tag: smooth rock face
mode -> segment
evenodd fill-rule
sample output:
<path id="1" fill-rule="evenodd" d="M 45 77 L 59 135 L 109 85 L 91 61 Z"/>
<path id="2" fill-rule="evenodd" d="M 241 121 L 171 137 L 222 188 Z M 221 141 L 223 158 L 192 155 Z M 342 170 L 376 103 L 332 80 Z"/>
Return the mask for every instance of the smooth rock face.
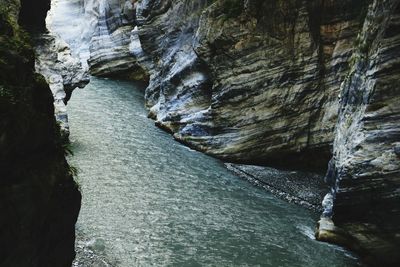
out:
<path id="1" fill-rule="evenodd" d="M 0 215 L 0 267 L 55 267 L 70 267 L 74 256 L 75 224 L 80 207 L 81 195 L 73 179 L 62 148 L 60 134 L 54 118 L 53 98 L 49 87 L 44 78 L 34 72 L 34 53 L 27 34 L 20 29 L 18 22 L 30 23 L 31 29 L 41 29 L 44 19 L 47 9 L 40 10 L 35 18 L 29 17 L 18 17 L 19 10 L 28 10 L 33 1 L 0 0 Z M 49 1 L 36 1 L 36 8 L 49 6 Z M 27 13 L 21 12 L 21 16 Z"/>
<path id="2" fill-rule="evenodd" d="M 358 241 L 366 246 L 374 265 L 379 265 L 385 262 L 387 266 L 398 266 L 400 259 L 398 252 L 400 245 L 400 161 L 395 149 L 400 143 L 400 1 L 385 1 L 374 1 L 369 8 L 362 30 L 358 36 L 356 50 L 352 57 L 353 64 L 348 76 L 342 86 L 342 97 L 334 144 L 334 154 L 330 167 L 328 179 L 332 184 L 334 190 L 335 198 L 333 205 L 333 221 L 345 229 Z"/>
<path id="3" fill-rule="evenodd" d="M 243 1 L 144 1 L 140 2 L 137 12 L 141 44 L 148 61 L 152 62 L 150 69 L 151 80 L 146 92 L 146 101 L 151 115 L 159 125 L 174 133 L 175 138 L 209 154 L 233 161 L 268 164 L 295 168 L 299 166 L 312 169 L 324 169 L 329 159 L 337 113 L 339 88 L 348 70 L 348 60 L 351 56 L 352 46 L 360 27 L 359 18 L 363 3 L 354 4 L 350 1 L 340 1 L 340 4 L 299 1 L 247 1 L 245 7 Z"/>

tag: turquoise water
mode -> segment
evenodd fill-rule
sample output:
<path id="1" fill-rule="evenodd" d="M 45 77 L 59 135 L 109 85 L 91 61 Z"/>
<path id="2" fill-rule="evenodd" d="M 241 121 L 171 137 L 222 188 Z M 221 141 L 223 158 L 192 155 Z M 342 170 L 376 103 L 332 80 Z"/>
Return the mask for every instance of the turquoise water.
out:
<path id="1" fill-rule="evenodd" d="M 171 136 L 155 127 L 153 121 L 147 119 L 144 104 L 142 86 L 131 83 L 104 79 L 92 78 L 92 82 L 84 89 L 75 91 L 69 105 L 71 136 L 74 155 L 69 161 L 80 170 L 78 178 L 83 195 L 83 203 L 77 227 L 79 231 L 89 238 L 95 253 L 107 256 L 113 265 L 125 267 L 136 266 L 314 266 L 357 266 L 357 260 L 344 250 L 335 246 L 315 241 L 313 235 L 317 214 L 283 201 L 231 174 L 220 161 L 189 149 L 174 141 Z"/>

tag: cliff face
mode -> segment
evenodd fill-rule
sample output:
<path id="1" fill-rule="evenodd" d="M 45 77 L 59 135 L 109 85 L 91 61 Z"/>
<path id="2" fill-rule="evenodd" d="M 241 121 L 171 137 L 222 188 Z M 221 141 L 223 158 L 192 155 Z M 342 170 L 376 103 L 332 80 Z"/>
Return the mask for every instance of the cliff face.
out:
<path id="1" fill-rule="evenodd" d="M 53 95 L 56 119 L 60 126 L 63 138 L 67 139 L 69 135 L 69 130 L 67 109 L 66 105 L 71 96 L 73 90 L 77 88 L 82 88 L 90 81 L 88 71 L 81 62 L 79 54 L 73 54 L 68 44 L 64 41 L 60 35 L 51 28 L 48 30 L 46 29 L 34 34 L 34 42 L 36 58 L 35 63 L 35 67 L 36 71 L 44 76 L 49 85 Z M 71 17 L 65 18 L 61 16 L 65 25 L 71 25 Z M 47 19 L 51 21 L 52 17 L 50 13 Z"/>
<path id="2" fill-rule="evenodd" d="M 174 134 L 175 138 L 197 149 L 220 158 L 235 161 L 268 164 L 291 168 L 325 169 L 332 157 L 326 181 L 332 186 L 332 193 L 327 196 L 323 204 L 326 209 L 317 235 L 319 239 L 347 245 L 363 253 L 371 264 L 395 265 L 400 261 L 395 251 L 399 246 L 399 178 L 399 74 L 398 19 L 399 0 L 379 1 L 266 1 L 248 0 L 194 1 L 143 0 L 137 7 L 138 34 L 142 47 L 136 51 L 137 60 L 150 72 L 150 84 L 146 91 L 146 104 L 157 124 Z"/>
<path id="3" fill-rule="evenodd" d="M 91 74 L 99 76 L 112 76 L 135 79 L 146 79 L 146 76 L 142 69 L 137 63 L 130 51 L 131 41 L 131 33 L 135 26 L 135 22 L 134 1 L 128 0 L 114 0 L 110 1 L 102 0 L 55 0 L 52 4 L 52 8 L 48 18 L 48 24 L 51 31 L 58 34 L 69 44 L 76 55 L 80 57 L 83 63 L 89 69 Z M 71 24 L 70 20 L 77 21 Z"/>
<path id="4" fill-rule="evenodd" d="M 271 164 L 295 168 L 299 166 L 324 170 L 329 159 L 337 113 L 339 88 L 349 68 L 348 63 L 360 25 L 361 10 L 366 7 L 366 3 L 359 1 L 322 2 L 316 1 L 231 1 L 177 1 L 142 1 L 138 8 L 139 36 L 148 61 L 153 63 L 150 68 L 152 79 L 146 93 L 146 102 L 158 124 L 174 133 L 175 138 L 210 154 L 232 161 Z"/>
<path id="5" fill-rule="evenodd" d="M 370 7 L 362 29 L 356 41 L 355 51 L 351 59 L 352 65 L 348 75 L 342 85 L 339 115 L 334 144 L 334 153 L 328 173 L 327 180 L 333 186 L 334 206 L 327 209 L 333 209 L 331 213 L 327 215 L 332 217 L 335 222 L 351 234 L 353 243 L 362 243 L 368 251 L 368 256 L 374 258 L 374 264 L 379 265 L 385 262 L 387 266 L 396 266 L 400 261 L 400 257 L 397 251 L 400 246 L 400 232 L 399 228 L 400 216 L 400 155 L 399 151 L 400 133 L 400 19 L 400 8 L 399 1 L 374 1 Z M 331 233 L 338 234 L 334 229 L 326 229 L 324 222 L 319 233 L 321 239 L 329 238 Z"/>
<path id="6" fill-rule="evenodd" d="M 64 156 L 64 151 L 61 144 L 59 130 L 54 118 L 53 98 L 48 85 L 43 77 L 34 72 L 34 54 L 30 38 L 18 24 L 18 20 L 23 25 L 30 25 L 29 29 L 42 30 L 45 15 L 49 5 L 49 1 L 35 1 L 36 5 L 32 8 L 32 1 L 1 0 L 0 5 L 0 192 L 0 266 L 70 266 L 74 256 L 74 229 L 80 206 L 81 196 Z M 28 16 L 25 11 L 39 9 L 35 16 Z"/>
<path id="7" fill-rule="evenodd" d="M 349 246 L 367 255 L 371 264 L 397 265 L 399 259 L 394 251 L 399 247 L 399 164 L 400 146 L 399 139 L 399 31 L 399 0 L 367 0 L 315 1 L 293 0 L 286 1 L 236 0 L 201 0 L 83 1 L 68 1 L 73 14 L 82 14 L 84 21 L 76 51 L 89 61 L 91 72 L 98 75 L 112 75 L 123 72 L 135 72 L 140 64 L 150 76 L 150 82 L 145 94 L 149 114 L 159 126 L 171 132 L 176 139 L 206 153 L 231 161 L 324 171 L 330 161 L 326 180 L 333 190 L 322 203 L 325 209 L 316 238 Z M 67 42 L 73 47 L 75 43 L 66 37 Z"/>
<path id="8" fill-rule="evenodd" d="M 69 46 L 58 36 L 52 33 L 43 33 L 35 35 L 35 41 L 34 39 L 36 56 L 35 65 L 36 72 L 42 74 L 45 78 L 50 87 L 54 99 L 55 117 L 60 126 L 63 139 L 67 139 L 69 135 L 69 129 L 67 109 L 67 103 L 74 89 L 85 87 L 90 80 L 88 72 L 83 68 L 78 56 L 72 56 Z"/>

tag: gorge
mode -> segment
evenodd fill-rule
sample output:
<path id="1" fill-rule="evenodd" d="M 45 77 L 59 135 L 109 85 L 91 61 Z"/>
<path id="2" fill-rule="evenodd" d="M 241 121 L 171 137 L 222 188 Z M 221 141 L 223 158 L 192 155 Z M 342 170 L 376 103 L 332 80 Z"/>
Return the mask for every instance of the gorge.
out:
<path id="1" fill-rule="evenodd" d="M 111 266 L 215 266 L 346 266 L 357 266 L 357 259 L 345 250 L 316 241 L 314 237 L 315 222 L 319 214 L 285 202 L 238 178 L 228 171 L 221 162 L 185 147 L 176 142 L 167 134 L 155 127 L 153 122 L 147 118 L 144 103 L 142 86 L 136 83 L 94 78 L 84 90 L 77 90 L 68 104 L 71 132 L 70 138 L 74 155 L 70 159 L 70 163 L 79 169 L 78 182 L 81 186 L 82 196 L 82 207 L 77 225 L 78 243 L 77 266 L 95 266 L 97 262 Z M 284 173 L 279 176 L 284 180 Z"/>
<path id="2" fill-rule="evenodd" d="M 93 209 L 101 205 L 117 217 L 124 213 L 133 214 L 128 220 L 136 223 L 124 234 L 135 236 L 133 242 L 171 242 L 184 247 L 168 250 L 170 258 L 161 260 L 166 265 L 212 265 L 218 262 L 229 265 L 293 266 L 294 262 L 278 261 L 298 254 L 293 243 L 287 251 L 282 245 L 290 239 L 304 247 L 303 256 L 314 250 L 326 261 L 316 262 L 311 257 L 298 265 L 303 266 L 324 266 L 357 264 L 350 258 L 328 256 L 335 248 L 303 237 L 291 220 L 281 220 L 286 216 L 293 216 L 295 224 L 312 233 L 307 217 L 317 220 L 313 214 L 280 201 L 238 181 L 215 160 L 165 140 L 166 136 L 147 126 L 144 110 L 138 112 L 138 104 L 145 106 L 156 125 L 172 134 L 176 140 L 194 149 L 233 164 L 229 166 L 273 190 L 278 188 L 274 181 L 288 181 L 274 193 L 280 196 L 287 192 L 303 202 L 304 198 L 296 195 L 297 177 L 286 179 L 294 171 L 310 171 L 321 175 L 307 175 L 304 192 L 311 192 L 323 174 L 329 188 L 325 189 L 326 196 L 313 203 L 322 213 L 315 236 L 319 240 L 342 245 L 358 253 L 364 263 L 373 266 L 397 266 L 400 261 L 397 251 L 400 246 L 400 108 L 399 101 L 400 5 L 398 0 L 312 0 L 269 1 L 251 0 L 137 0 L 52 0 L 46 33 L 44 19 L 51 3 L 45 0 L 37 1 L 1 0 L 1 129 L 0 136 L 2 176 L 2 225 L 5 232 L 1 234 L 0 266 L 69 266 L 73 257 L 73 229 L 80 204 L 80 195 L 72 178 L 75 169 L 67 166 L 62 150 L 71 149 L 64 142 L 71 133 L 72 149 L 77 154 L 69 160 L 80 168 L 84 200 L 81 216 L 91 224 L 77 223 L 85 234 L 110 236 L 93 247 L 114 247 L 116 265 L 127 266 L 134 260 L 137 265 L 160 264 L 157 253 L 142 252 L 154 245 L 127 245 L 130 249 L 115 249 L 120 241 L 114 238 L 120 227 L 102 224 Z M 236 262 L 225 261 L 219 254 L 207 253 L 208 258 L 198 258 L 203 247 L 192 247 L 183 240 L 165 233 L 164 218 L 170 216 L 171 224 L 167 229 L 182 237 L 182 230 L 193 239 L 195 228 L 180 228 L 179 222 L 207 221 L 202 225 L 211 231 L 224 228 L 228 222 L 215 215 L 223 214 L 228 218 L 244 210 L 251 221 L 236 220 L 233 224 L 244 239 L 248 238 L 245 228 L 258 237 L 251 241 L 261 250 L 255 251 L 244 240 L 221 244 L 200 238 L 193 244 L 209 244 L 210 248 L 236 246 L 252 253 Z M 84 87 L 89 81 L 88 71 L 95 76 L 148 82 L 145 90 L 128 93 L 131 82 L 114 81 L 95 78 L 83 92 L 71 92 L 77 87 Z M 270 178 L 271 171 L 259 179 L 259 167 L 243 167 L 237 163 L 273 167 L 285 170 Z M 106 192 L 113 199 L 101 198 L 102 190 L 131 189 L 130 193 Z M 138 227 L 147 220 L 155 224 L 154 235 L 146 234 L 149 229 Z M 76 128 L 70 130 L 66 108 L 72 94 L 71 124 Z M 132 184 L 139 183 L 142 177 L 152 184 L 136 189 Z M 100 170 L 109 164 L 106 175 L 89 171 L 96 166 Z M 272 253 L 272 243 L 290 254 Z M 159 193 L 160 200 L 151 202 L 153 191 Z M 70 201 L 67 212 L 60 214 L 59 208 L 66 205 Z M 21 27 L 30 32 L 34 38 L 28 39 Z M 70 240 L 61 246 L 53 246 L 61 240 Z M 24 261 L 18 256 L 28 251 L 28 256 Z M 206 199 L 198 198 L 200 191 L 207 195 Z M 183 209 L 176 203 L 186 203 L 188 209 Z M 144 94 L 144 103 L 136 102 L 140 96 Z M 143 175 L 135 174 L 135 169 L 143 169 Z M 50 88 L 53 94 L 54 110 L 51 104 Z M 175 189 L 179 197 L 168 196 Z M 86 133 L 97 128 L 87 140 Z M 35 44 L 35 60 L 30 44 Z M 191 164 L 182 166 L 178 158 Z M 205 205 L 194 209 L 196 201 Z M 20 227 L 27 230 L 12 235 Z M 194 261 L 182 261 L 185 255 Z M 267 218 L 282 228 L 266 222 Z M 156 252 L 167 248 L 155 246 Z M 34 73 L 33 64 L 42 76 Z M 55 112 L 58 123 L 50 116 Z M 225 236 L 236 236 L 228 230 Z M 126 98 L 137 104 L 128 105 Z M 55 231 L 63 233 L 60 237 L 54 235 Z M 218 231 L 209 234 L 218 238 Z M 131 231 L 136 228 L 143 236 Z M 218 197 L 222 203 L 216 209 Z M 234 249 L 226 255 L 236 255 Z M 105 148 L 96 151 L 99 144 Z M 54 257 L 44 258 L 50 252 Z M 173 209 L 165 213 L 166 206 Z M 158 140 L 149 139 L 154 134 Z M 207 232 L 200 227 L 199 233 Z"/>

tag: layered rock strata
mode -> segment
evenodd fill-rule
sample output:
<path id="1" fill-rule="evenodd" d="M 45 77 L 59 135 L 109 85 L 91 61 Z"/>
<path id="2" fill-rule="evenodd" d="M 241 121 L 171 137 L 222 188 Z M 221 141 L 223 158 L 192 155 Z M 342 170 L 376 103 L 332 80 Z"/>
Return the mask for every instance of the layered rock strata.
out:
<path id="1" fill-rule="evenodd" d="M 228 160 L 291 167 L 307 167 L 311 169 L 324 169 L 329 159 L 337 113 L 340 84 L 349 69 L 348 63 L 360 25 L 361 10 L 366 4 L 361 1 L 341 1 L 337 5 L 333 2 L 303 1 L 226 1 L 140 1 L 137 12 L 141 44 L 148 61 L 152 62 L 150 86 L 146 89 L 146 103 L 158 125 L 171 131 L 176 139 L 207 153 Z"/>
<path id="2" fill-rule="evenodd" d="M 351 59 L 352 65 L 348 75 L 342 85 L 339 118 L 335 136 L 333 157 L 328 172 L 327 180 L 332 186 L 332 204 L 327 206 L 316 237 L 324 240 L 338 239 L 338 241 L 363 252 L 372 264 L 378 266 L 398 266 L 400 259 L 397 251 L 400 246 L 400 158 L 397 149 L 400 143 L 400 5 L 399 1 L 373 1 L 370 7 L 362 29 L 356 41 L 356 49 Z M 332 226 L 332 220 L 339 228 Z M 343 236 L 343 229 L 348 234 Z"/>
<path id="3" fill-rule="evenodd" d="M 0 266 L 9 267 L 19 266 L 24 267 L 70 266 L 75 254 L 74 250 L 75 224 L 80 207 L 81 195 L 72 177 L 71 170 L 66 161 L 58 127 L 54 118 L 53 98 L 48 85 L 43 77 L 34 72 L 34 53 L 29 35 L 17 24 L 30 25 L 29 29 L 43 30 L 44 20 L 49 2 L 44 0 L 36 2 L 32 9 L 32 1 L 0 0 L 0 214 Z M 26 10 L 41 9 L 33 16 L 28 16 Z"/>
<path id="4" fill-rule="evenodd" d="M 109 75 L 140 66 L 150 74 L 150 82 L 145 94 L 149 115 L 161 127 L 171 132 L 177 140 L 206 153 L 230 161 L 255 164 L 265 164 L 292 169 L 309 169 L 324 172 L 330 161 L 327 179 L 333 190 L 323 201 L 324 213 L 317 235 L 319 239 L 350 246 L 366 255 L 372 265 L 380 262 L 389 266 L 400 262 L 393 251 L 398 247 L 399 227 L 399 161 L 400 149 L 398 105 L 399 88 L 398 39 L 398 0 L 283 1 L 239 0 L 201 0 L 197 1 L 143 0 L 138 2 L 116 1 L 71 1 L 79 4 L 89 23 L 80 42 L 87 46 L 84 50 L 93 74 Z"/>
<path id="5" fill-rule="evenodd" d="M 384 1 L 267 1 L 247 0 L 194 1 L 143 0 L 137 8 L 138 37 L 141 42 L 141 49 L 137 49 L 137 59 L 150 72 L 150 83 L 145 96 L 149 114 L 159 126 L 171 132 L 176 139 L 206 153 L 231 161 L 265 164 L 288 168 L 326 169 L 333 152 L 327 179 L 333 191 L 322 201 L 325 210 L 318 238 L 352 247 L 362 253 L 370 264 L 384 263 L 388 266 L 400 263 L 395 251 L 399 246 L 399 156 L 398 75 L 399 71 L 398 38 L 398 0 Z"/>
<path id="6" fill-rule="evenodd" d="M 76 0 L 72 1 L 64 0 L 57 0 L 53 2 L 51 11 L 48 18 L 48 25 L 50 30 L 60 35 L 71 47 L 75 54 L 79 56 L 84 66 L 89 69 L 91 74 L 99 76 L 113 76 L 125 78 L 146 80 L 146 75 L 138 64 L 136 60 L 132 55 L 130 48 L 132 44 L 131 36 L 135 26 L 135 1 L 127 0 L 114 0 L 110 1 L 102 0 Z"/>
<path id="7" fill-rule="evenodd" d="M 36 56 L 35 67 L 37 72 L 43 75 L 48 83 L 53 94 L 56 119 L 60 126 L 64 139 L 67 139 L 69 135 L 69 130 L 67 109 L 66 105 L 71 96 L 73 90 L 77 88 L 82 88 L 90 81 L 88 70 L 81 61 L 81 55 L 78 53 L 72 53 L 69 44 L 64 41 L 63 38 L 74 38 L 75 42 L 71 42 L 71 45 L 75 45 L 73 51 L 80 51 L 76 45 L 81 42 L 76 39 L 79 34 L 76 23 L 80 23 L 81 21 L 75 21 L 71 16 L 67 17 L 62 16 L 55 23 L 60 21 L 65 24 L 61 37 L 54 29 L 52 11 L 47 17 L 46 29 L 36 34 L 34 39 Z M 70 5 L 76 3 L 81 1 L 71 1 Z M 50 5 L 53 6 L 57 3 L 57 0 Z"/>

